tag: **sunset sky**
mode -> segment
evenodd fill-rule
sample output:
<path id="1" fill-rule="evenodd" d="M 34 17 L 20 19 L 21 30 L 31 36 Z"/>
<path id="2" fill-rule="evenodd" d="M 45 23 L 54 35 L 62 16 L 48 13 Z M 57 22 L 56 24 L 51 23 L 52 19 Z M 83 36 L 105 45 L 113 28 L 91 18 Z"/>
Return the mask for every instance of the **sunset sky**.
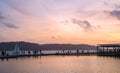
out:
<path id="1" fill-rule="evenodd" d="M 1 42 L 14 41 L 22 41 L 33 42 L 42 44 L 49 43 L 62 43 L 81 44 L 90 44 L 94 45 L 104 43 L 120 43 L 120 0 L 0 0 L 0 40 Z"/>

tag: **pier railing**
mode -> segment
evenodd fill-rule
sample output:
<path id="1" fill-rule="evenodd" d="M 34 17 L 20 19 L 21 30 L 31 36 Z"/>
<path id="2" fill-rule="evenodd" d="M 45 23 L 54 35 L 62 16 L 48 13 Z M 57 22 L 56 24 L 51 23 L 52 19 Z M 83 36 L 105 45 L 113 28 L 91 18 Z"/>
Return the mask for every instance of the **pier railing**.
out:
<path id="1" fill-rule="evenodd" d="M 97 47 L 97 54 L 103 56 L 120 56 L 120 44 L 99 44 Z"/>
<path id="2" fill-rule="evenodd" d="M 20 53 L 18 54 L 10 54 L 6 51 L 1 51 L 0 54 L 0 58 L 9 57 L 14 57 L 27 56 L 38 56 L 51 55 L 96 55 L 96 50 L 42 50 L 38 51 L 36 50 L 32 51 L 28 50 L 29 51 L 20 51 Z M 11 52 L 12 52 L 12 51 L 11 50 Z"/>

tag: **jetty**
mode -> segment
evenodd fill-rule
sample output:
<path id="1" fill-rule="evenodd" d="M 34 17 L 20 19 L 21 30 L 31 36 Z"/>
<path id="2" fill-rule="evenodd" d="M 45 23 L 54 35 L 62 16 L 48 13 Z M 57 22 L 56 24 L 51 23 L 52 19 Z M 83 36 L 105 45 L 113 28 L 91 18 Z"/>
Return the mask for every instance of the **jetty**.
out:
<path id="1" fill-rule="evenodd" d="M 119 57 L 120 55 L 120 44 L 101 44 L 97 45 L 97 55 L 100 56 L 114 56 Z"/>

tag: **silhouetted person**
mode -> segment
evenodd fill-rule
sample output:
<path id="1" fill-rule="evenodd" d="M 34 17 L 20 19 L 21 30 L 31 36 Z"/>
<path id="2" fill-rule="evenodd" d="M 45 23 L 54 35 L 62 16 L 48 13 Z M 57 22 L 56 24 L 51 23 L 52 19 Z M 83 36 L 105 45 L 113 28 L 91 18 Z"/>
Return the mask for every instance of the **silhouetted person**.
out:
<path id="1" fill-rule="evenodd" d="M 28 52 L 29 56 L 31 53 L 29 50 Z"/>
<path id="2" fill-rule="evenodd" d="M 4 57 L 5 53 L 3 50 L 1 53 Z"/>
<path id="3" fill-rule="evenodd" d="M 7 53 L 7 56 L 9 56 L 9 53 Z"/>
<path id="4" fill-rule="evenodd" d="M 77 53 L 78 55 L 79 51 L 77 48 Z"/>

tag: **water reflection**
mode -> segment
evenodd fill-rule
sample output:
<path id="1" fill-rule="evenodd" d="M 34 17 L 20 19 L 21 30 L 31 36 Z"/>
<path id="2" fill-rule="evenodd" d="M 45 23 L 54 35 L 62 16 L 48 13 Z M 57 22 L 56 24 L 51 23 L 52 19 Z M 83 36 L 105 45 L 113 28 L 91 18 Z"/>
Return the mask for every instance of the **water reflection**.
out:
<path id="1" fill-rule="evenodd" d="M 120 60 L 119 58 L 107 57 L 90 56 L 39 56 L 35 57 L 35 56 L 33 57 L 23 57 L 17 58 L 5 59 L 1 59 L 0 62 L 0 72 L 3 73 L 120 73 Z"/>

